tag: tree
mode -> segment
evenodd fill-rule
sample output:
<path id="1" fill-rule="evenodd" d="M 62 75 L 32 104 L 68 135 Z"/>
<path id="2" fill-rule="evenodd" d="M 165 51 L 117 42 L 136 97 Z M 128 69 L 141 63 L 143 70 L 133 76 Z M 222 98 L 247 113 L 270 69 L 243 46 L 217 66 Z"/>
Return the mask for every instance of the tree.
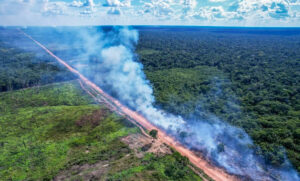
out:
<path id="1" fill-rule="evenodd" d="M 149 132 L 150 136 L 151 136 L 156 139 L 157 137 L 157 135 L 158 131 L 154 129 L 153 129 Z"/>

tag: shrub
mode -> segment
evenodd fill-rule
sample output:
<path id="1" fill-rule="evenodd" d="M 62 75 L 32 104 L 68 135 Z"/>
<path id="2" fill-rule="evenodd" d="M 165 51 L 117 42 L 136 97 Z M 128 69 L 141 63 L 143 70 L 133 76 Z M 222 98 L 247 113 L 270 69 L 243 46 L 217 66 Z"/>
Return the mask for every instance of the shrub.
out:
<path id="1" fill-rule="evenodd" d="M 157 137 L 157 135 L 158 131 L 154 129 L 149 132 L 150 136 L 151 136 L 156 139 Z"/>

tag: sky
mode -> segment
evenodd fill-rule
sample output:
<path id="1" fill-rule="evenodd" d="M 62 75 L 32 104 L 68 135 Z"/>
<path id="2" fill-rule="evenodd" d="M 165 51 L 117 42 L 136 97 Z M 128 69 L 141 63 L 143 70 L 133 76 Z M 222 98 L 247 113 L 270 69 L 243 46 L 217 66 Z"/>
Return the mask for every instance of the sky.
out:
<path id="1" fill-rule="evenodd" d="M 208 26 L 254 26 L 263 27 L 267 26 L 276 27 L 285 27 L 289 26 L 296 27 L 300 27 L 300 0 L 0 0 L 0 25 L 7 26 L 68 26 L 91 25 L 185 25 Z"/>

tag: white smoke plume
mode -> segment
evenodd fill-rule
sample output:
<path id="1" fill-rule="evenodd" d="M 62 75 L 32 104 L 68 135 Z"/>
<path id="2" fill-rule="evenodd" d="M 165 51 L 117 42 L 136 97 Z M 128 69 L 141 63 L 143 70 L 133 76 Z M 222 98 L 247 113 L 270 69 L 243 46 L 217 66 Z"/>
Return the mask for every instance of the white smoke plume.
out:
<path id="1" fill-rule="evenodd" d="M 138 40 L 138 32 L 135 30 L 130 30 L 126 28 L 116 29 L 114 34 L 107 33 L 108 36 L 99 36 L 95 39 L 86 36 L 90 35 L 86 32 L 80 34 L 83 35 L 82 40 L 88 40 L 87 46 L 94 47 L 85 53 L 86 57 L 90 55 L 95 55 L 98 59 L 96 71 L 98 74 L 93 77 L 98 84 L 122 101 L 122 102 L 141 113 L 157 125 L 165 129 L 178 128 L 184 123 L 183 118 L 174 116 L 156 108 L 153 106 L 155 101 L 152 88 L 143 71 L 143 65 L 135 60 L 137 58 L 133 52 L 134 44 L 136 44 Z M 97 46 L 95 42 L 100 42 Z M 80 70 L 80 65 L 76 67 Z"/>
<path id="2" fill-rule="evenodd" d="M 182 117 L 173 115 L 154 107 L 155 99 L 153 95 L 153 90 L 143 71 L 143 65 L 137 61 L 137 57 L 134 52 L 134 46 L 138 40 L 138 31 L 126 28 L 116 28 L 111 32 L 107 32 L 100 36 L 98 34 L 98 39 L 87 37 L 90 33 L 86 33 L 82 40 L 94 40 L 93 44 L 101 44 L 100 48 L 87 42 L 88 52 L 92 52 L 98 56 L 98 64 L 96 70 L 97 74 L 95 79 L 97 83 L 122 102 L 140 113 L 153 123 L 165 130 L 170 134 L 176 137 L 187 147 L 200 151 L 209 159 L 221 167 L 225 168 L 229 172 L 241 176 L 246 179 L 257 180 L 299 180 L 299 176 L 288 161 L 279 169 L 265 164 L 262 158 L 258 157 L 251 148 L 253 145 L 251 138 L 241 129 L 232 126 L 220 120 L 215 116 L 212 115 L 205 119 L 196 116 L 191 120 L 184 121 Z"/>
<path id="3" fill-rule="evenodd" d="M 179 140 L 185 146 L 193 150 L 202 152 L 204 156 L 215 164 L 226 169 L 230 173 L 238 175 L 243 179 L 252 180 L 285 180 L 289 181 L 299 180 L 299 175 L 292 167 L 287 158 L 282 167 L 278 168 L 266 164 L 263 159 L 255 154 L 254 146 L 250 137 L 241 129 L 230 125 L 224 122 L 214 115 L 203 117 L 194 115 L 192 119 L 186 120 L 179 116 L 168 113 L 154 106 L 155 104 L 155 98 L 153 95 L 153 90 L 143 71 L 143 65 L 138 62 L 138 58 L 134 52 L 134 48 L 138 41 L 138 32 L 130 28 L 115 27 L 111 29 L 85 28 L 71 32 L 77 39 L 76 46 L 81 44 L 82 48 L 79 52 L 78 61 L 72 65 L 113 96 L 117 98 L 123 103 L 143 115 L 151 122 Z"/>

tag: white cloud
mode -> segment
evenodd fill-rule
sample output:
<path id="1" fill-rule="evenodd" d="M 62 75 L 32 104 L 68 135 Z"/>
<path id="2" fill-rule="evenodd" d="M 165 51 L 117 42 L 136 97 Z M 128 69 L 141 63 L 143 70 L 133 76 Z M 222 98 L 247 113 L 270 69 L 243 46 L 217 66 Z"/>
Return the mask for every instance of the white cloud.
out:
<path id="1" fill-rule="evenodd" d="M 94 1 L 92 0 L 87 0 L 84 2 L 83 2 L 79 0 L 75 0 L 71 3 L 67 5 L 70 5 L 68 6 L 80 8 L 83 7 L 93 8 L 95 5 Z"/>
<path id="2" fill-rule="evenodd" d="M 106 4 L 104 5 L 116 7 L 121 6 L 121 2 L 118 0 L 106 0 Z"/>
<path id="3" fill-rule="evenodd" d="M 161 18 L 170 18 L 170 17 L 174 11 L 170 4 L 173 2 L 171 1 L 158 0 L 154 0 L 150 3 L 145 3 L 143 7 L 143 13 L 149 13 L 156 17 Z"/>
<path id="4" fill-rule="evenodd" d="M 230 12 L 225 11 L 223 7 L 221 6 L 217 6 L 209 7 L 207 6 L 200 9 L 199 10 L 199 11 L 194 13 L 193 16 L 194 18 L 198 19 L 214 21 L 225 20 L 231 19 L 235 17 L 236 15 L 236 13 Z"/>
<path id="5" fill-rule="evenodd" d="M 95 4 L 94 4 L 93 0 L 86 0 L 86 3 L 85 1 L 84 6 L 94 7 Z"/>
<path id="6" fill-rule="evenodd" d="M 289 2 L 286 0 L 241 0 L 238 4 L 237 12 L 242 13 L 247 13 L 255 11 L 261 11 L 265 12 L 266 11 L 271 12 L 279 8 L 284 8 L 287 12 L 289 8 Z"/>
<path id="7" fill-rule="evenodd" d="M 64 2 L 57 2 L 51 3 L 47 2 L 44 7 L 42 11 L 43 14 L 48 15 L 61 15 L 68 14 L 67 8 L 67 4 Z"/>
<path id="8" fill-rule="evenodd" d="M 72 7 L 82 7 L 83 5 L 84 4 L 80 1 L 74 1 L 69 5 Z"/>
<path id="9" fill-rule="evenodd" d="M 261 23 L 265 24 L 269 22 L 278 20 L 278 21 L 282 22 L 286 21 L 288 23 L 289 19 L 291 18 L 291 14 L 289 2 L 288 0 L 240 0 L 239 2 L 232 5 L 234 12 L 238 15 L 240 19 L 245 21 L 246 23 L 254 25 Z"/>
<path id="10" fill-rule="evenodd" d="M 88 22 L 96 22 L 96 24 L 106 23 L 117 24 L 191 24 L 211 25 L 213 24 L 224 25 L 228 24 L 241 26 L 246 25 L 285 25 L 300 26 L 300 0 L 208 0 L 207 4 L 199 0 L 144 0 L 139 2 L 128 0 L 104 0 L 104 2 L 89 0 L 74 0 L 70 2 L 66 2 L 62 0 L 51 1 L 47 0 L 0 0 L 0 24 L 5 25 L 32 24 L 36 25 L 41 24 L 55 24 L 60 23 L 71 24 L 73 19 L 78 23 L 86 24 Z M 122 15 L 120 16 L 112 16 L 114 15 Z"/>
<path id="11" fill-rule="evenodd" d="M 208 0 L 211 2 L 223 2 L 228 0 Z"/>
<path id="12" fill-rule="evenodd" d="M 131 6 L 131 0 L 122 0 L 124 1 L 116 0 L 106 0 L 104 4 L 101 5 L 105 7 L 110 7 L 108 11 L 107 10 L 107 14 L 112 15 L 119 15 L 123 14 L 121 7 L 122 9 L 127 8 Z"/>
<path id="13" fill-rule="evenodd" d="M 187 7 L 190 8 L 195 8 L 197 4 L 197 1 L 195 0 L 182 0 L 181 4 L 182 2 L 182 5 L 184 5 L 186 9 Z"/>
<path id="14" fill-rule="evenodd" d="M 130 7 L 131 5 L 131 1 L 129 0 L 119 1 L 121 0 L 106 0 L 106 1 L 103 5 L 103 6 L 116 7 Z"/>
<path id="15" fill-rule="evenodd" d="M 120 8 L 116 7 L 112 7 L 107 13 L 109 14 L 116 15 L 121 15 L 122 12 L 121 12 Z"/>
<path id="16" fill-rule="evenodd" d="M 300 0 L 290 0 L 289 3 L 290 5 L 299 6 L 300 6 Z"/>

